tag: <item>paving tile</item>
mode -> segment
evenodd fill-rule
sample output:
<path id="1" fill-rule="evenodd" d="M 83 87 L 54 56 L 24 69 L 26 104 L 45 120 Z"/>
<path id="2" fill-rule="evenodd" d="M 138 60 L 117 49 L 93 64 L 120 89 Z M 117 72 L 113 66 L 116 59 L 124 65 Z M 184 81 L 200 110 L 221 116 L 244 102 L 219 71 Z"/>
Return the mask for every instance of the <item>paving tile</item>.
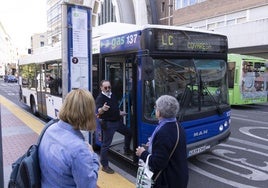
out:
<path id="1" fill-rule="evenodd" d="M 2 105 L 0 106 L 1 110 L 0 119 L 1 123 L 2 133 L 2 144 L 3 160 L 4 182 L 4 188 L 7 188 L 7 186 L 12 166 L 11 168 L 12 163 L 16 161 L 17 158 L 24 154 L 31 145 L 37 142 L 38 136 L 38 134 L 36 133 L 27 126 L 18 118 L 15 115 Z"/>

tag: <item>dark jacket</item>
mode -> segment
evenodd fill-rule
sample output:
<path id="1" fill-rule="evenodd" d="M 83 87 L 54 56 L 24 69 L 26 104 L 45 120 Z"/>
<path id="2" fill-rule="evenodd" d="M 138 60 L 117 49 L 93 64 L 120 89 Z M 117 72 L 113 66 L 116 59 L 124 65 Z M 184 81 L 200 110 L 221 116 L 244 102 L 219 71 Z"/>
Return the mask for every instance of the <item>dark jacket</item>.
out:
<path id="1" fill-rule="evenodd" d="M 112 93 L 111 98 L 110 98 L 105 95 L 101 93 L 97 96 L 96 101 L 96 108 L 97 110 L 102 107 L 103 107 L 104 103 L 107 103 L 108 106 L 110 106 L 109 110 L 100 115 L 100 117 L 99 118 L 104 120 L 107 121 L 116 121 L 120 120 L 121 116 L 120 115 L 120 111 L 118 106 L 118 102 L 115 96 Z"/>
<path id="2" fill-rule="evenodd" d="M 162 126 L 159 130 L 155 135 L 153 140 L 152 147 L 152 154 L 149 159 L 149 164 L 150 168 L 154 173 L 153 180 L 160 170 L 163 170 L 160 175 L 157 179 L 153 188 L 186 188 L 188 183 L 188 169 L 186 149 L 186 140 L 185 133 L 183 127 L 179 126 L 179 142 L 172 156 L 169 161 L 169 157 L 175 145 L 177 137 L 177 130 L 175 122 L 169 122 Z M 146 159 L 149 154 L 146 150 L 140 157 L 144 162 Z"/>

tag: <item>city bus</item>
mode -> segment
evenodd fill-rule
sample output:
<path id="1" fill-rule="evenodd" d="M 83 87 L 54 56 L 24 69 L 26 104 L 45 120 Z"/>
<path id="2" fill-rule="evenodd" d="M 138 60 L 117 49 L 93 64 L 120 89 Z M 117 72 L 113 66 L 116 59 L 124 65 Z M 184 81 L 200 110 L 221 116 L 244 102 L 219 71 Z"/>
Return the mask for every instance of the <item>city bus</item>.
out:
<path id="1" fill-rule="evenodd" d="M 57 115 L 62 104 L 62 61 L 61 46 L 57 45 L 53 47 L 43 47 L 39 49 L 36 53 L 29 56 L 26 56 L 19 59 L 19 71 L 20 101 L 29 106 L 33 114 L 42 116 L 46 118 L 57 118 Z"/>
<path id="2" fill-rule="evenodd" d="M 147 143 L 158 122 L 154 109 L 156 99 L 162 95 L 168 94 L 177 98 L 180 104 L 180 111 L 177 117 L 179 121 L 186 131 L 187 139 L 187 155 L 190 157 L 209 150 L 214 146 L 226 140 L 230 134 L 230 115 L 231 109 L 228 102 L 227 59 L 228 44 L 227 37 L 213 32 L 203 31 L 173 26 L 156 25 L 134 26 L 130 26 L 129 31 L 125 31 L 128 25 L 125 24 L 121 27 L 113 22 L 99 27 L 99 30 L 93 28 L 93 41 L 92 48 L 93 60 L 92 64 L 93 78 L 93 84 L 92 91 L 95 98 L 100 91 L 99 85 L 100 81 L 104 79 L 110 81 L 112 86 L 112 92 L 117 96 L 120 109 L 128 114 L 123 120 L 126 126 L 130 127 L 134 134 L 133 139 L 133 149 L 140 145 Z M 123 136 L 119 134 L 114 137 L 111 147 L 111 151 L 123 156 Z M 94 141 L 94 145 L 101 145 L 101 130 L 99 126 L 95 133 Z"/>
<path id="3" fill-rule="evenodd" d="M 228 42 L 226 36 L 211 32 L 173 26 L 147 25 L 142 26 L 127 24 L 109 23 L 92 29 L 92 65 L 89 72 L 92 80 L 91 91 L 95 99 L 100 92 L 99 82 L 104 79 L 110 81 L 112 86 L 112 93 L 117 96 L 120 109 L 128 114 L 122 118 L 123 123 L 132 130 L 133 136 L 131 147 L 134 151 L 137 146 L 147 143 L 158 122 L 154 108 L 156 99 L 162 95 L 167 94 L 176 97 L 180 104 L 180 110 L 177 116 L 178 120 L 184 128 L 187 136 L 187 156 L 191 157 L 209 150 L 214 146 L 228 139 L 230 132 L 230 121 L 231 109 L 228 101 L 227 60 Z M 52 54 L 39 55 L 35 57 L 20 59 L 21 91 L 21 99 L 30 106 L 33 112 L 42 114 L 55 119 L 62 103 L 62 91 L 67 85 L 60 81 L 64 65 L 62 63 L 60 48 L 48 50 Z M 135 155 L 125 155 L 123 151 L 124 136 L 116 132 L 111 145 L 110 151 L 133 164 L 138 163 Z M 89 134 L 89 141 L 96 148 L 101 147 L 102 133 L 99 124 L 96 130 Z M 50 76 L 57 82 L 53 85 L 48 80 Z"/>
<path id="4" fill-rule="evenodd" d="M 229 101 L 230 105 L 243 105 L 247 104 L 266 103 L 267 101 L 267 91 L 268 87 L 267 84 L 268 80 L 267 75 L 268 77 L 268 72 L 267 68 L 268 62 L 266 59 L 254 56 L 237 54 L 228 54 L 228 69 Z"/>

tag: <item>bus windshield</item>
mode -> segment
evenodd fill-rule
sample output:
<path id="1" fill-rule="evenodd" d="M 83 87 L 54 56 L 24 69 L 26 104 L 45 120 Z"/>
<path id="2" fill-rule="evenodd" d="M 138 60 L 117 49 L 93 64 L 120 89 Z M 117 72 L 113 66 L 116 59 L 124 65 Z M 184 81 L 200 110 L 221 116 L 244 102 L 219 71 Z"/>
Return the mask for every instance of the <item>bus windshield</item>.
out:
<path id="1" fill-rule="evenodd" d="M 216 110 L 221 114 L 221 105 L 228 104 L 228 94 L 226 74 L 227 69 L 226 62 L 222 60 L 212 59 L 152 59 L 149 65 L 144 65 L 145 72 L 144 70 L 145 76 L 143 77 L 144 109 L 145 119 L 151 120 L 155 120 L 155 115 L 154 110 L 155 100 L 160 96 L 166 94 L 176 97 L 180 103 L 181 110 L 177 116 L 185 116 L 193 114 L 193 112 L 200 113 Z"/>

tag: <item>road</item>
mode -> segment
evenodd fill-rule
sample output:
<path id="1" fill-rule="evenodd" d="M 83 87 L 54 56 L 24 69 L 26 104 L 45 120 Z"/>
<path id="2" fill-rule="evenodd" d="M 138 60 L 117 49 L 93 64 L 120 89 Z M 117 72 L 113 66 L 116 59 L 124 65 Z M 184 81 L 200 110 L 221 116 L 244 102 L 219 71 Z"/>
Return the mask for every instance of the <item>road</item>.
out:
<path id="1" fill-rule="evenodd" d="M 264 104 L 260 104 L 232 107 L 231 124 L 231 136 L 227 142 L 219 145 L 212 149 L 211 152 L 199 155 L 189 160 L 190 176 L 189 187 L 213 187 L 222 188 L 231 187 L 248 188 L 259 187 L 266 188 L 268 184 L 268 103 Z"/>
<path id="2" fill-rule="evenodd" d="M 240 106 L 232 107 L 231 124 L 231 135 L 228 141 L 215 147 L 209 152 L 193 157 L 189 159 L 189 183 L 188 188 L 230 188 L 234 187 L 241 188 L 266 188 L 268 184 L 268 103 L 260 104 Z M 18 85 L 14 83 L 5 83 L 0 80 L 0 93 L 7 98 L 20 106 L 24 109 L 29 111 L 29 109 L 22 104 L 18 102 Z M 128 168 L 127 165 L 120 165 L 120 168 Z M 132 170 L 132 175 L 135 175 Z"/>
<path id="3" fill-rule="evenodd" d="M 23 103 L 19 102 L 19 87 L 17 83 L 10 83 L 4 82 L 0 77 L 0 95 L 2 95 L 25 110 L 29 112 L 31 112 L 29 108 L 25 105 Z"/>

